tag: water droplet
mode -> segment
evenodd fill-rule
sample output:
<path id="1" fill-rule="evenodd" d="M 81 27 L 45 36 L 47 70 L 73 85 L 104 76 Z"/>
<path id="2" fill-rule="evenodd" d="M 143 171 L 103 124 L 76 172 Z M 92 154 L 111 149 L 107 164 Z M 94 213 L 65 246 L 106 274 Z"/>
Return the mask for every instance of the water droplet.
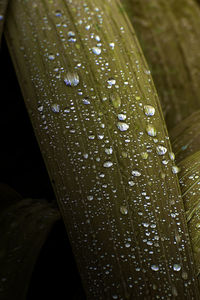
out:
<path id="1" fill-rule="evenodd" d="M 120 209 L 121 214 L 126 215 L 128 214 L 128 210 L 126 206 L 121 206 Z"/>
<path id="2" fill-rule="evenodd" d="M 115 85 L 116 81 L 114 78 L 109 78 L 107 81 L 107 82 L 110 86 Z"/>
<path id="3" fill-rule="evenodd" d="M 91 195 L 87 196 L 87 199 L 90 201 L 94 200 L 93 199 L 93 197 L 94 196 Z"/>
<path id="4" fill-rule="evenodd" d="M 113 164 L 111 161 L 106 161 L 105 163 L 104 161 L 103 167 L 108 168 L 114 165 Z"/>
<path id="5" fill-rule="evenodd" d="M 118 119 L 122 121 L 124 121 L 126 119 L 126 115 L 124 114 L 118 114 Z"/>
<path id="6" fill-rule="evenodd" d="M 134 186 L 136 184 L 134 182 L 130 180 L 129 182 L 128 180 L 128 184 L 131 186 Z"/>
<path id="7" fill-rule="evenodd" d="M 116 295 L 112 295 L 113 300 L 114 299 L 118 299 L 118 296 Z"/>
<path id="8" fill-rule="evenodd" d="M 155 137 L 157 134 L 155 127 L 153 125 L 149 124 L 148 126 L 147 124 L 146 130 L 147 134 L 152 137 Z"/>
<path id="9" fill-rule="evenodd" d="M 64 79 L 65 84 L 68 86 L 77 86 L 79 83 L 79 76 L 76 72 L 74 73 L 68 72 L 65 78 Z"/>
<path id="10" fill-rule="evenodd" d="M 144 108 L 144 112 L 146 116 L 153 116 L 155 113 L 155 108 L 153 106 L 149 105 L 145 105 Z"/>
<path id="11" fill-rule="evenodd" d="M 86 25 L 85 28 L 87 30 L 91 29 L 90 28 L 90 25 Z"/>
<path id="12" fill-rule="evenodd" d="M 132 175 L 137 177 L 141 176 L 141 172 L 137 170 L 134 170 L 130 173 L 132 173 Z"/>
<path id="13" fill-rule="evenodd" d="M 113 50 L 115 46 L 116 45 L 112 42 L 113 43 L 109 43 L 109 45 L 111 48 Z"/>
<path id="14" fill-rule="evenodd" d="M 106 148 L 105 151 L 105 153 L 109 155 L 113 153 L 113 149 L 111 148 Z"/>
<path id="15" fill-rule="evenodd" d="M 120 131 L 127 131 L 129 129 L 129 125 L 123 122 L 119 122 L 118 121 L 117 126 Z"/>
<path id="16" fill-rule="evenodd" d="M 0 14 L 0 21 L 4 19 L 4 16 Z"/>
<path id="17" fill-rule="evenodd" d="M 88 154 L 86 153 L 82 155 L 84 156 L 83 157 L 86 159 L 88 158 Z"/>
<path id="18" fill-rule="evenodd" d="M 173 152 L 169 152 L 169 157 L 173 162 L 175 159 L 175 154 Z"/>
<path id="19" fill-rule="evenodd" d="M 179 173 L 180 172 L 180 168 L 177 166 L 172 166 L 172 173 L 175 174 Z"/>
<path id="20" fill-rule="evenodd" d="M 90 104 L 89 98 L 87 97 L 86 97 L 82 100 L 83 102 L 83 103 L 87 105 Z"/>
<path id="21" fill-rule="evenodd" d="M 132 245 L 131 244 L 127 242 L 126 244 L 125 242 L 125 247 L 128 248 Z"/>
<path id="22" fill-rule="evenodd" d="M 43 105 L 39 105 L 41 106 L 38 106 L 38 111 L 42 112 L 44 108 Z"/>
<path id="23" fill-rule="evenodd" d="M 55 103 L 51 106 L 51 110 L 55 113 L 59 113 L 60 109 L 60 105 L 56 103 Z"/>
<path id="24" fill-rule="evenodd" d="M 68 32 L 68 37 L 75 37 L 75 32 L 71 31 Z"/>
<path id="25" fill-rule="evenodd" d="M 148 157 L 148 153 L 147 152 L 143 152 L 142 151 L 141 156 L 143 159 L 147 159 Z"/>
<path id="26" fill-rule="evenodd" d="M 167 152 L 167 148 L 161 145 L 158 145 L 156 148 L 157 154 L 159 155 L 163 155 Z"/>
<path id="27" fill-rule="evenodd" d="M 48 56 L 49 60 L 54 60 L 55 59 L 55 55 L 51 54 Z"/>
<path id="28" fill-rule="evenodd" d="M 186 280 L 188 279 L 188 275 L 187 272 L 183 271 L 182 273 L 182 277 L 185 281 Z"/>
<path id="29" fill-rule="evenodd" d="M 100 38 L 97 34 L 95 37 L 95 40 L 98 42 L 100 42 L 101 39 Z"/>
<path id="30" fill-rule="evenodd" d="M 181 265 L 177 264 L 174 264 L 173 266 L 173 270 L 178 272 L 179 271 L 181 270 Z"/>
<path id="31" fill-rule="evenodd" d="M 60 10 L 56 10 L 55 12 L 55 16 L 58 17 L 62 16 L 62 14 Z"/>
<path id="32" fill-rule="evenodd" d="M 97 55 L 100 55 L 101 53 L 101 49 L 98 47 L 93 47 L 92 50 L 93 53 Z"/>
<path id="33" fill-rule="evenodd" d="M 115 108 L 119 108 L 121 105 L 121 99 L 118 93 L 115 93 L 110 96 L 110 97 L 112 104 L 114 107 Z"/>
<path id="34" fill-rule="evenodd" d="M 158 271 L 159 269 L 160 268 L 156 265 L 151 265 L 151 269 L 154 271 Z"/>

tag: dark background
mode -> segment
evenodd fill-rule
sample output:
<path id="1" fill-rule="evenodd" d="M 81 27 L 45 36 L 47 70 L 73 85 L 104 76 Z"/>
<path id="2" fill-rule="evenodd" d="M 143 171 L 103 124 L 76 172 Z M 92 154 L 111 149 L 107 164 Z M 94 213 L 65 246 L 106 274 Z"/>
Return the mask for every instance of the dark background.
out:
<path id="1" fill-rule="evenodd" d="M 0 151 L 0 182 L 6 183 L 25 198 L 44 198 L 51 202 L 55 198 L 47 172 L 26 110 L 9 53 L 4 38 L 3 39 L 0 53 L 1 57 L 1 89 L 0 122 L 1 136 Z M 46 299 L 85 299 L 84 293 L 82 289 L 80 278 L 74 259 L 66 232 L 62 221 L 61 220 L 56 223 L 43 247 L 36 263 L 27 297 L 27 300 L 34 300 L 39 298 Z"/>

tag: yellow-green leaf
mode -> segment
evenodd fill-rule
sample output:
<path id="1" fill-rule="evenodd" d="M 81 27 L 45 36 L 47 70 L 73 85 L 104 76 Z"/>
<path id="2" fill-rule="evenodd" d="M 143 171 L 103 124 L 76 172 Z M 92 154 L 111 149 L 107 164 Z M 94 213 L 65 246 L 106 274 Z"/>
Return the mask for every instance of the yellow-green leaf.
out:
<path id="1" fill-rule="evenodd" d="M 35 263 L 41 248 L 45 241 L 53 225 L 60 217 L 58 210 L 54 208 L 46 200 L 28 199 L 19 199 L 17 194 L 8 187 L 0 185 L 0 205 L 1 209 L 0 216 L 0 293 L 0 299 L 5 300 L 9 300 L 13 299 L 18 300 L 26 300 L 26 294 L 33 269 Z M 8 198 L 5 197 L 6 194 Z"/>
<path id="2" fill-rule="evenodd" d="M 172 143 L 172 147 L 176 157 L 176 162 L 179 162 L 186 158 L 195 152 L 200 150 L 200 111 L 197 111 L 190 116 L 184 120 L 178 125 L 170 131 L 170 139 Z"/>
<path id="3" fill-rule="evenodd" d="M 177 175 L 173 171 L 174 163 L 171 152 L 171 148 L 159 101 L 147 66 L 133 29 L 126 15 L 122 13 L 120 1 L 74 0 L 63 0 L 49 1 L 45 0 L 27 1 L 16 0 L 11 2 L 6 28 L 6 37 L 30 117 L 44 158 L 50 175 L 62 214 L 88 299 L 149 299 L 174 297 L 178 295 L 181 300 L 199 296 L 198 284 L 194 272 L 193 259 Z M 177 232 L 181 232 L 181 240 L 175 241 Z M 178 271 L 173 268 L 177 265 L 181 266 Z M 188 278 L 181 276 L 187 272 Z"/>

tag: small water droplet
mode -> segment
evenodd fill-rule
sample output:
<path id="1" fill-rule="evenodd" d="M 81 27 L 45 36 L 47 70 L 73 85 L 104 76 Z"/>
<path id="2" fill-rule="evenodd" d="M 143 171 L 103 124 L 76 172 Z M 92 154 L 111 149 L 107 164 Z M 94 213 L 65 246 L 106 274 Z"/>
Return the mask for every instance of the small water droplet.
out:
<path id="1" fill-rule="evenodd" d="M 68 72 L 65 78 L 64 79 L 65 84 L 68 86 L 77 86 L 79 83 L 79 76 L 75 71 L 74 73 Z"/>
<path id="2" fill-rule="evenodd" d="M 110 98 L 111 101 L 113 106 L 115 107 L 113 108 L 119 108 L 121 105 L 121 99 L 118 93 L 115 93 L 111 95 Z"/>
<path id="3" fill-rule="evenodd" d="M 55 113 L 59 113 L 60 109 L 60 105 L 56 103 L 55 103 L 51 106 L 51 110 Z"/>
<path id="4" fill-rule="evenodd" d="M 120 121 L 124 121 L 126 119 L 126 115 L 124 114 L 118 114 L 118 118 Z"/>
<path id="5" fill-rule="evenodd" d="M 106 161 L 105 163 L 104 161 L 103 167 L 108 168 L 114 165 L 113 164 L 111 161 Z"/>
<path id="6" fill-rule="evenodd" d="M 132 245 L 130 243 L 126 242 L 125 245 L 126 248 L 128 248 Z"/>
<path id="7" fill-rule="evenodd" d="M 151 265 L 151 269 L 154 271 L 158 271 L 159 269 L 160 268 L 156 265 Z"/>
<path id="8" fill-rule="evenodd" d="M 175 174 L 179 173 L 180 172 L 180 168 L 177 166 L 172 166 L 172 173 Z"/>
<path id="9" fill-rule="evenodd" d="M 82 98 L 84 99 L 82 100 L 84 104 L 88 105 L 89 103 L 90 105 L 90 101 L 88 97 L 84 97 L 86 98 Z"/>
<path id="10" fill-rule="evenodd" d="M 132 173 L 132 175 L 137 177 L 141 176 L 141 172 L 137 170 L 134 170 L 130 173 Z"/>
<path id="11" fill-rule="evenodd" d="M 167 148 L 161 145 L 158 145 L 156 148 L 157 154 L 159 155 L 163 155 L 167 152 Z"/>
<path id="12" fill-rule="evenodd" d="M 155 137 L 157 134 L 155 127 L 153 125 L 149 124 L 148 126 L 147 124 L 146 130 L 147 134 L 152 137 Z"/>
<path id="13" fill-rule="evenodd" d="M 90 201 L 94 200 L 93 199 L 93 197 L 94 196 L 91 195 L 87 196 L 87 199 Z"/>
<path id="14" fill-rule="evenodd" d="M 105 153 L 109 155 L 113 153 L 113 149 L 111 148 L 106 148 L 105 151 Z"/>
<path id="15" fill-rule="evenodd" d="M 119 122 L 118 121 L 117 126 L 120 131 L 127 131 L 129 129 L 129 125 L 123 122 Z"/>
<path id="16" fill-rule="evenodd" d="M 146 116 L 153 116 L 155 113 L 155 108 L 153 106 L 149 105 L 145 105 L 144 108 L 144 112 Z"/>
<path id="17" fill-rule="evenodd" d="M 175 159 L 175 154 L 173 152 L 169 152 L 169 157 L 173 162 Z"/>
<path id="18" fill-rule="evenodd" d="M 101 39 L 100 38 L 97 34 L 95 37 L 95 40 L 98 42 L 100 42 Z"/>
<path id="19" fill-rule="evenodd" d="M 89 30 L 91 26 L 90 25 L 86 25 L 85 28 L 87 30 Z"/>
<path id="20" fill-rule="evenodd" d="M 61 11 L 60 10 L 56 10 L 55 13 L 56 18 L 57 17 L 61 17 L 62 15 Z"/>
<path id="21" fill-rule="evenodd" d="M 39 105 L 41 106 L 38 106 L 38 111 L 42 112 L 44 108 L 43 105 Z"/>
<path id="22" fill-rule="evenodd" d="M 173 266 L 173 270 L 178 272 L 179 271 L 181 270 L 181 265 L 177 264 L 174 264 Z"/>
<path id="23" fill-rule="evenodd" d="M 97 55 L 100 55 L 101 53 L 101 49 L 98 47 L 93 47 L 92 50 L 93 53 Z"/>
<path id="24" fill-rule="evenodd" d="M 51 54 L 48 56 L 49 60 L 54 60 L 55 59 L 55 55 Z"/>
<path id="25" fill-rule="evenodd" d="M 114 299 L 118 299 L 118 296 L 116 295 L 112 295 L 113 300 Z"/>
<path id="26" fill-rule="evenodd" d="M 68 37 L 75 37 L 75 32 L 73 31 L 69 31 L 68 33 Z"/>
<path id="27" fill-rule="evenodd" d="M 113 43 L 109 43 L 109 45 L 111 48 L 113 50 L 115 46 L 116 45 L 112 42 Z"/>
<path id="28" fill-rule="evenodd" d="M 126 206 L 120 206 L 120 210 L 121 214 L 126 215 L 128 214 L 128 210 Z"/>
<path id="29" fill-rule="evenodd" d="M 188 279 L 188 275 L 187 272 L 183 271 L 182 273 L 182 277 L 185 281 L 186 280 Z"/>
<path id="30" fill-rule="evenodd" d="M 148 157 L 148 153 L 146 152 L 141 152 L 141 157 L 146 160 Z"/>
<path id="31" fill-rule="evenodd" d="M 86 153 L 82 155 L 84 156 L 83 157 L 86 159 L 88 158 L 88 154 Z"/>
<path id="32" fill-rule="evenodd" d="M 108 85 L 111 85 L 109 86 L 115 85 L 116 81 L 114 78 L 109 78 L 107 81 Z"/>
<path id="33" fill-rule="evenodd" d="M 131 180 L 129 182 L 128 180 L 128 184 L 131 186 L 134 186 L 136 184 Z"/>

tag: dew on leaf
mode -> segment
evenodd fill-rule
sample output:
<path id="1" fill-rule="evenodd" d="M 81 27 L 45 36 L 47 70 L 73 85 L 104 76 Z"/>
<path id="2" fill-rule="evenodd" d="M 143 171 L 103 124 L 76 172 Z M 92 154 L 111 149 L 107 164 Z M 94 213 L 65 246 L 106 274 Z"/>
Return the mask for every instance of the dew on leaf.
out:
<path id="1" fill-rule="evenodd" d="M 124 114 L 118 114 L 118 118 L 120 121 L 124 121 L 126 119 L 126 115 Z"/>
<path id="2" fill-rule="evenodd" d="M 175 174 L 179 173 L 180 172 L 180 168 L 177 166 L 172 166 L 172 173 Z"/>
<path id="3" fill-rule="evenodd" d="M 159 155 L 163 155 L 167 152 L 167 148 L 161 145 L 158 145 L 156 148 L 157 154 Z"/>
<path id="4" fill-rule="evenodd" d="M 115 85 L 116 81 L 114 78 L 109 78 L 107 81 L 108 85 L 111 85 L 109 86 Z"/>
<path id="5" fill-rule="evenodd" d="M 147 134 L 152 137 L 155 137 L 157 134 L 155 127 L 153 125 L 149 124 L 148 126 L 147 124 L 146 130 Z"/>
<path id="6" fill-rule="evenodd" d="M 101 49 L 98 47 L 93 47 L 92 50 L 93 53 L 97 55 L 100 55 L 101 53 Z"/>
<path id="7" fill-rule="evenodd" d="M 112 148 L 106 148 L 105 151 L 105 153 L 109 155 L 112 154 L 113 150 Z"/>
<path id="8" fill-rule="evenodd" d="M 103 167 L 108 168 L 114 165 L 113 164 L 111 161 L 106 161 L 105 163 L 104 161 Z"/>
<path id="9" fill-rule="evenodd" d="M 84 99 L 82 100 L 84 104 L 88 105 L 89 103 L 90 105 L 90 101 L 88 97 L 84 97 L 86 98 L 82 98 Z"/>
<path id="10" fill-rule="evenodd" d="M 118 129 L 121 131 L 127 131 L 129 129 L 129 125 L 126 123 L 122 122 L 118 122 L 117 125 Z"/>
<path id="11" fill-rule="evenodd" d="M 151 264 L 151 269 L 154 271 L 158 271 L 159 269 L 159 267 L 157 265 L 153 264 L 152 266 Z"/>
<path id="12" fill-rule="evenodd" d="M 115 108 L 119 108 L 121 105 L 121 99 L 118 93 L 115 93 L 111 95 L 110 98 L 111 102 L 114 107 Z"/>
<path id="13" fill-rule="evenodd" d="M 181 270 L 181 265 L 177 264 L 174 264 L 173 266 L 173 270 L 178 272 L 179 271 Z"/>
<path id="14" fill-rule="evenodd" d="M 146 116 L 153 116 L 155 113 L 155 108 L 153 106 L 149 105 L 145 105 L 144 108 L 144 112 Z"/>
<path id="15" fill-rule="evenodd" d="M 60 109 L 60 105 L 56 103 L 55 103 L 51 106 L 51 110 L 55 113 L 59 113 Z"/>
<path id="16" fill-rule="evenodd" d="M 141 176 L 141 172 L 137 170 L 134 170 L 130 173 L 132 173 L 132 175 L 137 177 Z"/>
<path id="17" fill-rule="evenodd" d="M 121 214 L 126 215 L 128 214 L 128 210 L 126 206 L 120 206 L 120 210 Z"/>
<path id="18" fill-rule="evenodd" d="M 70 73 L 72 72 L 68 72 L 64 79 L 65 84 L 68 86 L 77 86 L 79 83 L 79 76 L 76 72 Z"/>

